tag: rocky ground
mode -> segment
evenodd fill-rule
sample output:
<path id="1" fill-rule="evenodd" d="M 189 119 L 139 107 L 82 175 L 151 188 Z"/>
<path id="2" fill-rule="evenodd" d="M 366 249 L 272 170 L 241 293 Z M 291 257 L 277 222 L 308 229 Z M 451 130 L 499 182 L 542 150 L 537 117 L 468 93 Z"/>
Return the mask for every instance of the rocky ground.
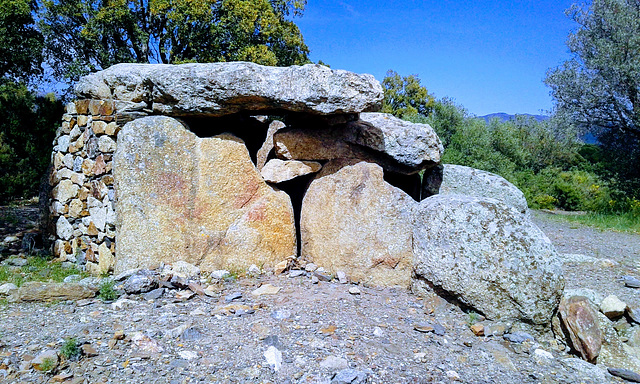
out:
<path id="1" fill-rule="evenodd" d="M 318 281 L 314 274 L 301 271 L 277 276 L 264 274 L 202 283 L 208 287 L 206 294 L 190 294 L 188 290 L 165 290 L 162 295 L 125 295 L 114 303 L 95 299 L 48 303 L 0 303 L 0 382 L 21 383 L 325 383 L 607 383 L 624 382 L 606 372 L 606 367 L 592 365 L 569 354 L 549 339 L 507 341 L 501 334 L 510 331 L 509 324 L 484 322 L 485 332 L 494 336 L 475 336 L 469 325 L 481 320 L 436 297 L 421 299 L 401 289 L 375 289 L 346 283 Z M 631 305 L 639 305 L 638 291 L 624 286 L 617 278 L 623 275 L 639 275 L 640 236 L 596 230 L 556 221 L 545 213 L 534 213 L 534 219 L 548 235 L 566 259 L 565 269 L 568 289 L 588 288 L 603 296 L 614 294 Z M 33 368 L 34 359 L 45 350 L 59 351 L 69 337 L 83 344 L 84 355 L 75 361 L 63 361 L 49 374 Z M 263 295 L 255 289 L 268 287 L 278 287 Z"/>

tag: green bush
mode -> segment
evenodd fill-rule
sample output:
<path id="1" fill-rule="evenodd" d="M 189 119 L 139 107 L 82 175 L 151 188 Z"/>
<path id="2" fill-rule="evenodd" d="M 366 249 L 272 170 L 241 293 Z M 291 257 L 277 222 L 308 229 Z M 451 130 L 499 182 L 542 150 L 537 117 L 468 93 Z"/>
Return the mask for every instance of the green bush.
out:
<path id="1" fill-rule="evenodd" d="M 112 301 L 118 299 L 118 292 L 114 288 L 115 284 L 114 280 L 106 279 L 102 281 L 99 287 L 98 298 L 104 301 Z"/>
<path id="2" fill-rule="evenodd" d="M 70 338 L 65 340 L 60 350 L 60 354 L 66 358 L 64 359 L 71 360 L 76 360 L 80 357 L 81 353 L 81 348 L 80 350 L 78 341 L 74 338 Z"/>

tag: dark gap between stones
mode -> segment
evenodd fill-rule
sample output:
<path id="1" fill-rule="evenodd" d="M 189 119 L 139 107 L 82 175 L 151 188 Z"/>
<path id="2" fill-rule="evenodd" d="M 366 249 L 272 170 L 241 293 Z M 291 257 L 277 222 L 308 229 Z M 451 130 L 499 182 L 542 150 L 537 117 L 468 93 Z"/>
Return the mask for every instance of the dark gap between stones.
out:
<path id="1" fill-rule="evenodd" d="M 291 200 L 294 214 L 294 221 L 296 229 L 297 247 L 297 256 L 300 256 L 302 242 L 301 239 L 301 227 L 300 223 L 301 217 L 302 202 L 306 192 L 312 180 L 315 178 L 316 174 L 311 174 L 302 176 L 280 183 L 273 185 L 277 188 L 288 194 Z"/>
<path id="2" fill-rule="evenodd" d="M 391 185 L 404 191 L 416 201 L 420 201 L 421 183 L 420 175 L 417 173 L 410 175 L 402 174 L 384 170 L 384 180 Z"/>

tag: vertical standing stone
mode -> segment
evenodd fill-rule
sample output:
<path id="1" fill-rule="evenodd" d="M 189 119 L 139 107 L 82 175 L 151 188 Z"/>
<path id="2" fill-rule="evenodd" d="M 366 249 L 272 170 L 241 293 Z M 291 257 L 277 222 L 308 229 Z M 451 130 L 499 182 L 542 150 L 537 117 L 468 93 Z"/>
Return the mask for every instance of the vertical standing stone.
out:
<path id="1" fill-rule="evenodd" d="M 230 135 L 224 135 L 203 139 L 197 137 L 176 120 L 168 117 L 148 117 L 128 123 L 119 134 L 117 150 L 114 156 L 114 177 L 118 198 L 116 204 L 118 219 L 116 242 L 117 248 L 116 272 L 137 267 L 151 267 L 162 262 L 171 263 L 180 259 L 199 266 L 205 270 L 223 268 L 248 268 L 251 264 L 274 265 L 295 254 L 296 242 L 292 208 L 289 197 L 283 192 L 274 190 L 264 182 L 252 162 L 248 152 L 242 141 Z"/>
<path id="2" fill-rule="evenodd" d="M 378 164 L 343 160 L 335 160 L 325 165 L 320 173 L 310 185 L 302 203 L 301 224 L 302 258 L 321 266 L 333 273 L 340 271 L 347 272 L 351 280 L 378 286 L 409 286 L 411 281 L 412 263 L 412 237 L 411 214 L 414 201 L 402 191 L 384 182 L 382 169 Z"/>

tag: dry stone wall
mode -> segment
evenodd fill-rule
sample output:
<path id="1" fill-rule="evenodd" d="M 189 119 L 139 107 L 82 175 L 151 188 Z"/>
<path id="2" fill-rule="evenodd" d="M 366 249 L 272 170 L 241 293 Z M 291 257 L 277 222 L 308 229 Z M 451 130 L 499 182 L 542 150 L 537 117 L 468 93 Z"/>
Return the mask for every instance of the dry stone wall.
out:
<path id="1" fill-rule="evenodd" d="M 84 265 L 89 272 L 96 274 L 107 273 L 112 267 L 114 262 L 115 242 L 114 179 L 112 173 L 112 160 L 116 145 L 117 135 L 120 129 L 113 101 L 84 99 L 68 104 L 54 143 L 52 158 L 53 169 L 50 175 L 50 183 L 53 189 L 49 208 L 55 225 L 54 255 L 62 261 L 69 261 Z"/>

